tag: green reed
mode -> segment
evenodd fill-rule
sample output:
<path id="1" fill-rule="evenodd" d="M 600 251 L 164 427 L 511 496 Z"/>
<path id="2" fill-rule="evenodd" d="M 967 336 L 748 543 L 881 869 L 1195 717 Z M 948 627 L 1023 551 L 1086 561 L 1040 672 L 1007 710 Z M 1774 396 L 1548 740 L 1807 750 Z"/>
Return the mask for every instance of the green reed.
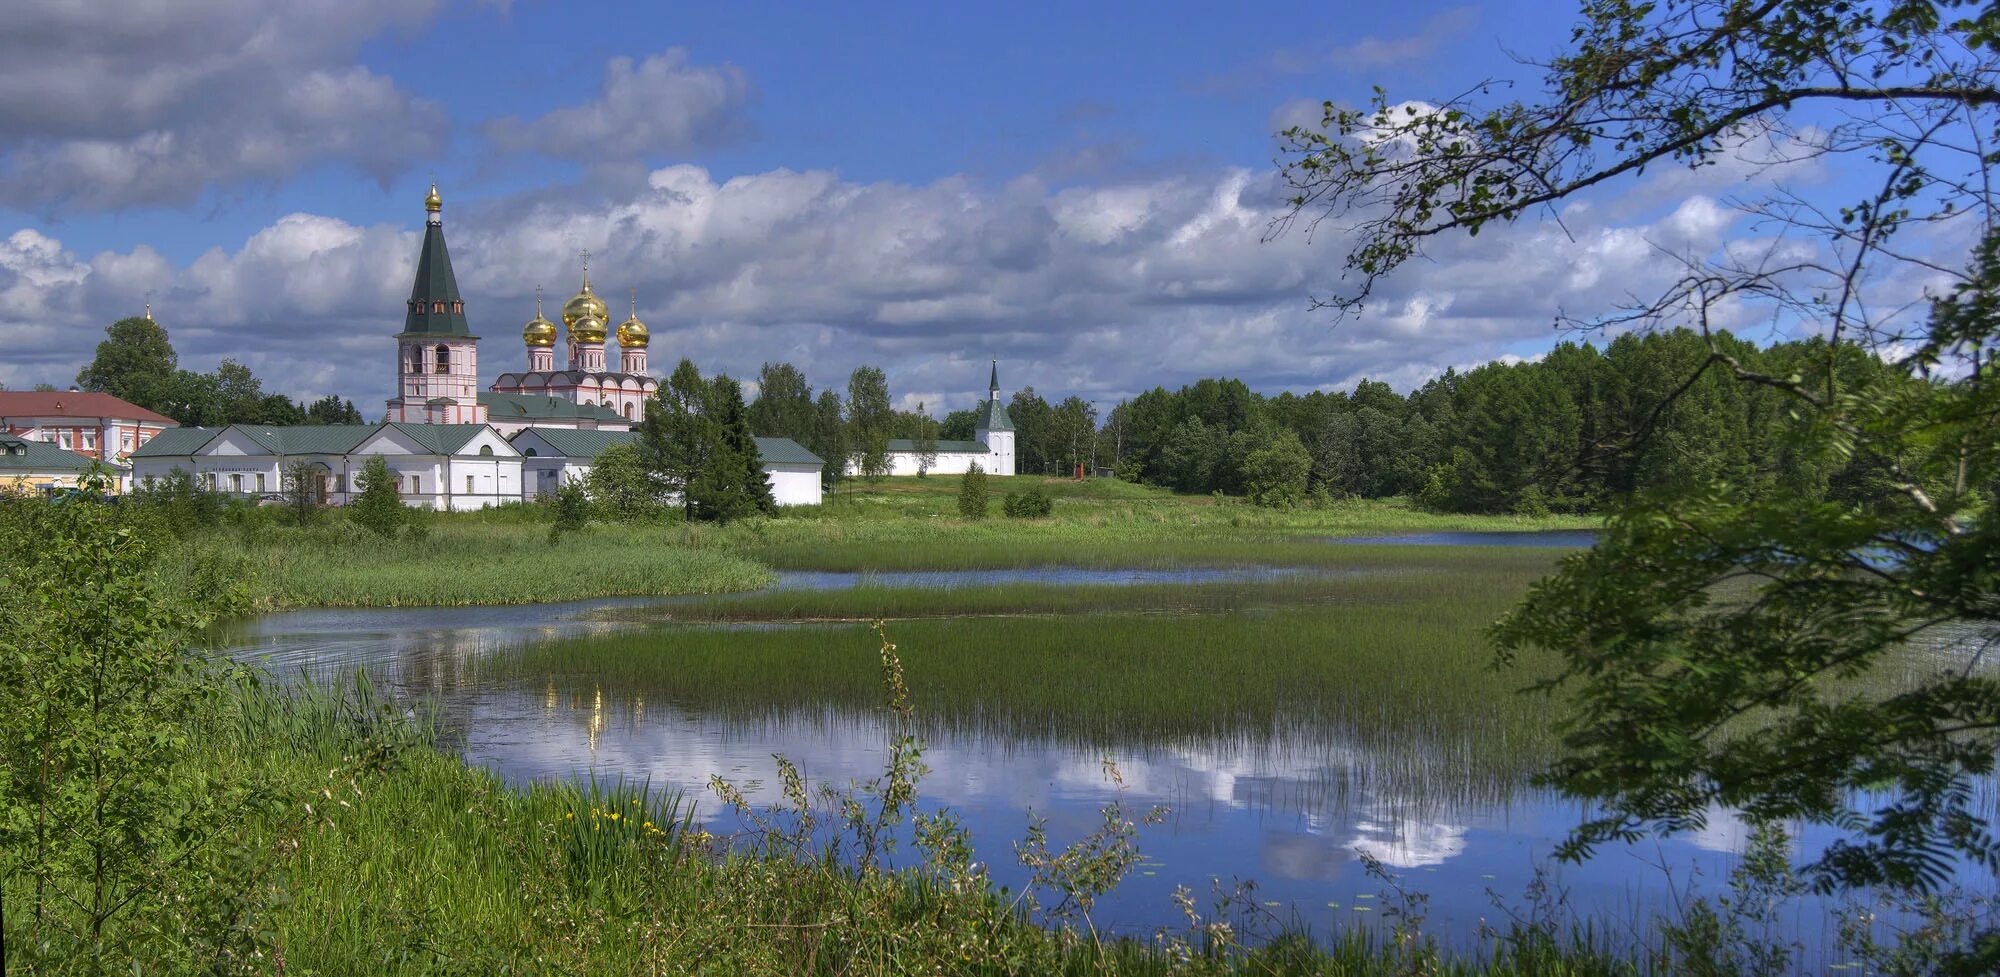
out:
<path id="1" fill-rule="evenodd" d="M 194 541 L 195 545 L 240 562 L 252 600 L 264 607 L 327 606 L 397 606 L 537 603 L 623 595 L 705 594 L 754 589 L 771 580 L 767 570 L 745 557 L 719 549 L 682 547 L 678 534 L 661 527 L 593 526 L 552 546 L 542 525 L 441 517 L 422 538 L 379 539 L 338 521 L 309 530 L 266 527 L 254 532 L 220 533 Z"/>

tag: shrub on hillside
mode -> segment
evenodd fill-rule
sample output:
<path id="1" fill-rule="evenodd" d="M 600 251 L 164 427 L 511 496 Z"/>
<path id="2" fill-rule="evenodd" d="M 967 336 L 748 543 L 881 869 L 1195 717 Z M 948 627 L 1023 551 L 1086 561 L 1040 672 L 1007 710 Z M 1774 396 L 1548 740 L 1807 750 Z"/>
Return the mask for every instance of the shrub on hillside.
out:
<path id="1" fill-rule="evenodd" d="M 986 473 L 978 464 L 972 464 L 962 477 L 957 502 L 958 511 L 962 517 L 975 520 L 985 518 L 987 513 L 989 493 Z"/>
<path id="2" fill-rule="evenodd" d="M 1040 488 L 1031 488 L 1022 492 L 1008 492 L 1003 500 L 1003 511 L 1009 518 L 1031 518 L 1046 517 L 1052 514 L 1054 499 Z"/>

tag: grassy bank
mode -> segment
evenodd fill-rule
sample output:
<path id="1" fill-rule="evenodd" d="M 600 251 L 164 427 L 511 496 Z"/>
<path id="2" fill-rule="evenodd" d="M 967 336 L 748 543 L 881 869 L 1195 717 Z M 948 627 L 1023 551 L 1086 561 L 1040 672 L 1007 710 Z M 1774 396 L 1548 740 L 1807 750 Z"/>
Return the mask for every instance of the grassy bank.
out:
<path id="1" fill-rule="evenodd" d="M 1455 516 L 1426 513 L 1397 500 L 1343 502 L 1320 508 L 1269 511 L 1234 500 L 1176 495 L 1163 490 L 1103 479 L 1080 482 L 1022 477 L 995 479 L 995 496 L 1036 486 L 1057 498 L 1054 517 L 1021 521 L 996 517 L 972 522 L 955 514 L 956 480 L 939 476 L 849 483 L 825 505 L 722 526 L 663 523 L 597 523 L 552 545 L 548 538 L 548 512 L 536 505 L 427 516 L 421 538 L 380 539 L 335 513 L 308 530 L 284 526 L 276 509 L 240 510 L 225 524 L 191 531 L 186 544 L 196 557 L 228 565 L 255 608 L 511 604 L 562 601 L 608 596 L 711 594 L 755 589 L 770 582 L 765 568 L 844 570 L 991 568 L 1043 566 L 1148 567 L 1272 564 L 1310 566 L 1381 563 L 1389 559 L 1327 544 L 1331 539 L 1407 532 L 1469 530 L 1522 531 L 1590 527 L 1595 521 L 1576 517 Z"/>

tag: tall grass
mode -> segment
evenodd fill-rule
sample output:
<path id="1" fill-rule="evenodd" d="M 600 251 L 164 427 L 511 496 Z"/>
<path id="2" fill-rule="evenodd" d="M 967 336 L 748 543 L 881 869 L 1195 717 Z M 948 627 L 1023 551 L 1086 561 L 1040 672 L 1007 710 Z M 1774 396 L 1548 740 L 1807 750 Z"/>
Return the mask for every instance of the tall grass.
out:
<path id="1" fill-rule="evenodd" d="M 661 527 L 594 526 L 551 545 L 545 526 L 494 519 L 438 519 L 424 538 L 381 539 L 341 522 L 306 530 L 267 526 L 255 532 L 220 532 L 195 538 L 191 544 L 240 565 L 252 601 L 265 608 L 506 604 L 564 601 L 603 596 L 705 594 L 754 589 L 771 581 L 769 571 L 743 556 L 720 549 L 678 546 L 679 534 Z"/>

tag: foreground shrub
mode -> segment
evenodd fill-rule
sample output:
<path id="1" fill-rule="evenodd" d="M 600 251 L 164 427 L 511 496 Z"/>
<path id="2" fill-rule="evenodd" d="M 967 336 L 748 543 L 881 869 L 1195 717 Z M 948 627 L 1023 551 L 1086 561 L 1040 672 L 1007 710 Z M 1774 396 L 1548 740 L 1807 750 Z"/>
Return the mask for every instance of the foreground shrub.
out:
<path id="1" fill-rule="evenodd" d="M 1003 511 L 1009 518 L 1035 518 L 1051 516 L 1053 509 L 1053 498 L 1040 488 L 1031 488 L 1022 492 L 1008 492 L 1003 500 Z"/>

